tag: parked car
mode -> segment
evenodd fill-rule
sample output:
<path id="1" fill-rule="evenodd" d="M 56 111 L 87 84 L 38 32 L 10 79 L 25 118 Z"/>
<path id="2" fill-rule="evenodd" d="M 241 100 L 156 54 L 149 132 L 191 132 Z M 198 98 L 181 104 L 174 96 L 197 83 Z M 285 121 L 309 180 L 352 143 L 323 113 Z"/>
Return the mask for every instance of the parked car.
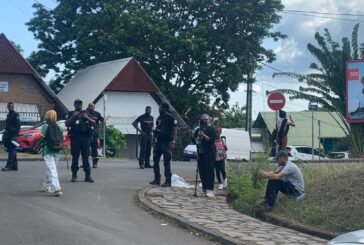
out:
<path id="1" fill-rule="evenodd" d="M 328 242 L 328 245 L 353 245 L 364 244 L 364 230 L 357 230 L 359 231 L 355 231 L 343 234 L 335 238 Z"/>
<path id="2" fill-rule="evenodd" d="M 2 150 L 4 148 L 2 140 L 3 134 L 5 131 L 5 129 L 4 129 L 0 131 L 0 150 Z M 22 125 L 21 128 L 21 130 L 29 129 L 33 127 L 34 126 L 26 125 Z"/>
<path id="3" fill-rule="evenodd" d="M 21 129 L 19 133 L 19 135 L 16 141 L 20 145 L 19 150 L 22 151 L 34 153 L 40 153 L 42 140 L 40 135 L 42 126 L 43 126 L 45 122 L 44 122 L 39 125 L 33 127 L 29 129 Z M 70 145 L 70 140 L 68 136 L 68 131 L 64 129 L 64 137 L 65 135 L 64 146 L 66 147 Z M 65 128 L 65 122 L 66 121 L 62 120 L 57 122 L 57 123 Z"/>
<path id="4" fill-rule="evenodd" d="M 292 145 L 287 147 L 289 159 L 289 160 L 293 161 L 320 160 L 328 160 L 328 158 L 317 150 L 315 148 L 314 150 L 314 154 L 312 159 L 312 147 L 308 146 L 300 145 Z M 273 147 L 270 154 L 269 160 L 275 160 L 275 147 Z"/>
<path id="5" fill-rule="evenodd" d="M 250 153 L 251 147 L 249 135 L 247 131 L 240 130 L 234 129 L 230 129 L 222 128 L 222 132 L 221 137 L 225 137 L 228 148 L 227 157 L 230 160 L 237 160 L 250 161 Z M 188 144 L 184 150 L 184 156 L 186 160 L 196 159 L 197 152 L 197 148 L 195 144 Z"/>
<path id="6" fill-rule="evenodd" d="M 327 157 L 331 159 L 348 159 L 349 157 L 349 153 L 347 152 L 331 152 L 327 154 Z"/>

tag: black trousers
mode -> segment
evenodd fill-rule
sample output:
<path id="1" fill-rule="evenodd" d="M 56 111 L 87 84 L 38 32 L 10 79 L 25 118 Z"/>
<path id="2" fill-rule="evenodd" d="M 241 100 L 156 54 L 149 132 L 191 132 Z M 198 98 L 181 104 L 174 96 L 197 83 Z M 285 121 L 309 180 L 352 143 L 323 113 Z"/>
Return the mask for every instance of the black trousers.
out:
<path id="1" fill-rule="evenodd" d="M 139 161 L 139 165 L 144 167 L 145 166 L 150 166 L 150 159 L 152 143 L 152 134 L 150 133 L 142 132 L 140 140 L 140 144 Z"/>
<path id="2" fill-rule="evenodd" d="M 279 191 L 288 196 L 295 197 L 297 197 L 301 195 L 289 181 L 277 180 L 269 180 L 267 186 L 265 197 L 265 202 L 272 207 L 274 207 L 275 201 Z"/>
<path id="3" fill-rule="evenodd" d="M 172 177 L 171 168 L 171 164 L 172 154 L 169 149 L 169 143 L 165 142 L 157 142 L 154 149 L 153 154 L 154 167 L 153 165 L 154 173 L 154 178 L 156 181 L 160 181 L 161 177 L 160 170 L 160 164 L 159 166 L 161 156 L 163 155 L 164 165 L 164 175 L 166 179 L 166 182 L 171 183 L 171 175 Z"/>
<path id="4" fill-rule="evenodd" d="M 90 172 L 89 156 L 90 150 L 90 138 L 86 137 L 75 137 L 71 138 L 71 148 L 72 162 L 71 169 L 73 173 L 77 173 L 79 169 L 78 161 L 79 159 L 80 154 L 82 158 L 82 160 L 83 170 L 86 172 Z"/>
<path id="5" fill-rule="evenodd" d="M 92 159 L 98 159 L 98 150 L 97 152 L 98 146 L 98 134 L 94 134 L 91 136 L 90 145 L 91 149 L 91 153 Z"/>
<path id="6" fill-rule="evenodd" d="M 16 147 L 17 146 L 15 146 L 10 142 L 6 144 L 6 146 L 8 153 L 8 157 L 7 162 L 5 167 L 8 168 L 15 170 L 19 169 L 18 168 L 17 154 Z"/>
<path id="7" fill-rule="evenodd" d="M 215 158 L 214 154 L 203 153 L 198 155 L 198 165 L 199 173 L 202 184 L 203 191 L 204 190 L 213 190 L 214 188 L 214 166 Z"/>
<path id="8" fill-rule="evenodd" d="M 222 161 L 216 161 L 215 164 L 215 171 L 217 179 L 219 184 L 222 184 L 222 181 L 223 181 L 226 179 L 225 162 L 225 160 L 220 160 Z M 221 174 L 222 176 L 222 180 L 221 179 Z"/>

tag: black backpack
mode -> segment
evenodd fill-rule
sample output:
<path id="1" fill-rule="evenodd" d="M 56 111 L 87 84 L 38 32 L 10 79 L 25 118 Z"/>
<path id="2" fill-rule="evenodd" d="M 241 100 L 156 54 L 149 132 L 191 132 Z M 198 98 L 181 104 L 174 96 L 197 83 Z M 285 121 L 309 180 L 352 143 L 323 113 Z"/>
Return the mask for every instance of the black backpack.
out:
<path id="1" fill-rule="evenodd" d="M 45 137 L 45 142 L 47 146 L 50 150 L 59 150 L 63 149 L 64 146 L 63 135 L 59 127 L 56 123 L 49 123 L 48 126 Z"/>

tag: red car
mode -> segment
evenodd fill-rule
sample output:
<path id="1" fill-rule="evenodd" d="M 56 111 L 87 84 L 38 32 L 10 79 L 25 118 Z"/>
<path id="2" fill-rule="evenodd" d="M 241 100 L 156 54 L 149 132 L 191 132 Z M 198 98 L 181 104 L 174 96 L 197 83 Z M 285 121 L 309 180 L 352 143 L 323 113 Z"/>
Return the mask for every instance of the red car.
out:
<path id="1" fill-rule="evenodd" d="M 19 147 L 21 151 L 23 151 L 35 153 L 40 153 L 41 147 L 41 135 L 40 137 L 41 129 L 42 127 L 45 122 L 41 124 L 36 126 L 29 129 L 20 130 L 19 135 L 16 141 L 20 145 Z M 69 147 L 70 143 L 70 141 L 67 130 L 64 130 L 64 138 L 65 136 L 64 145 L 65 147 Z M 65 122 L 63 119 L 62 121 L 58 121 L 57 123 L 65 128 Z"/>

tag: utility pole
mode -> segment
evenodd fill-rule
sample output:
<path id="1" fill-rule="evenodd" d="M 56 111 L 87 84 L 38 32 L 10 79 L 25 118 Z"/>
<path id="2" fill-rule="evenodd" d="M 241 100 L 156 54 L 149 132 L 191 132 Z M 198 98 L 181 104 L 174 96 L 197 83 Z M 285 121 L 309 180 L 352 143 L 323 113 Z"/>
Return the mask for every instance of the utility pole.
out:
<path id="1" fill-rule="evenodd" d="M 252 119 L 252 101 L 253 83 L 254 79 L 253 78 L 253 72 L 254 72 L 253 70 L 249 72 L 247 80 L 247 88 L 246 107 L 246 117 L 245 130 L 249 133 L 249 137 L 251 137 Z"/>
<path id="2" fill-rule="evenodd" d="M 103 140 L 104 138 L 103 143 L 103 154 L 106 159 L 106 128 L 107 130 L 106 121 L 106 102 L 107 98 L 105 92 L 103 92 L 103 111 L 104 121 L 104 125 Z"/>

